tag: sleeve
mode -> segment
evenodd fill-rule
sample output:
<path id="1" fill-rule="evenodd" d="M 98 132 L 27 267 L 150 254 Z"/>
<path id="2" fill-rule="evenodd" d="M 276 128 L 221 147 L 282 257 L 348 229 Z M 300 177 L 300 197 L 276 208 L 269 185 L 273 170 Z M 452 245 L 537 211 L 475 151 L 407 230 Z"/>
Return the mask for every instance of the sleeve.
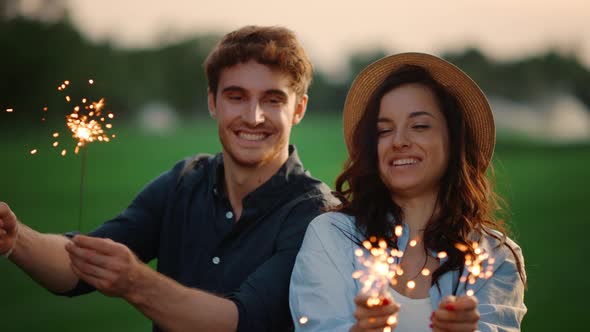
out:
<path id="1" fill-rule="evenodd" d="M 507 251 L 505 260 L 496 268 L 492 277 L 484 281 L 481 286 L 475 293 L 479 303 L 478 309 L 480 313 L 480 320 L 478 326 L 478 330 L 484 332 L 516 332 L 521 330 L 521 323 L 523 318 L 527 311 L 524 301 L 524 294 L 525 286 L 519 274 L 515 257 L 503 244 L 502 251 Z M 524 260 L 520 248 L 515 245 L 515 251 L 524 269 Z"/>
<path id="2" fill-rule="evenodd" d="M 352 276 L 354 269 L 352 241 L 347 237 L 332 223 L 336 221 L 329 216 L 333 214 L 325 214 L 316 218 L 307 230 L 301 249 L 297 257 L 291 279 L 289 301 L 295 325 L 295 331 L 304 332 L 319 332 L 323 331 L 340 332 L 348 332 L 355 322 L 354 313 L 355 308 L 354 301 L 358 289 Z M 302 317 L 307 318 L 305 323 L 299 322 Z"/>
<path id="3" fill-rule="evenodd" d="M 114 218 L 106 222 L 87 235 L 91 236 L 110 239 L 123 244 L 130 248 L 143 262 L 148 262 L 156 257 L 158 249 L 160 225 L 165 209 L 169 194 L 174 190 L 180 170 L 185 162 L 179 162 L 174 168 L 164 173 L 147 185 L 124 211 Z M 91 292 L 95 289 L 81 280 L 75 288 L 67 292 L 58 294 L 65 296 L 77 296 Z"/>
<path id="4" fill-rule="evenodd" d="M 307 227 L 312 219 L 320 213 L 320 206 L 317 202 L 309 201 L 295 205 L 284 220 L 276 240 L 277 247 L 274 255 L 249 276 L 240 286 L 237 292 L 230 295 L 230 300 L 237 304 L 239 315 L 238 332 L 250 331 L 286 331 L 292 329 L 292 322 L 288 306 L 288 299 L 289 281 L 296 255 L 299 250 Z"/>

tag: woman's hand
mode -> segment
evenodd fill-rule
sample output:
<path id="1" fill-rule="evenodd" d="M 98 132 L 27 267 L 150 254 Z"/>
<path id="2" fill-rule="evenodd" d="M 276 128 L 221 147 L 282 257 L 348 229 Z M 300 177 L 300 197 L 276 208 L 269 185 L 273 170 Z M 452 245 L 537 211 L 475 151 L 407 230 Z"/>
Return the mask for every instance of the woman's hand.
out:
<path id="1" fill-rule="evenodd" d="M 369 297 L 363 294 L 359 294 L 355 298 L 356 309 L 354 315 L 357 321 L 355 325 L 351 328 L 350 332 L 382 332 L 393 331 L 397 325 L 397 315 L 399 308 L 398 304 L 387 298 L 383 299 L 379 305 L 369 305 L 368 302 Z"/>
<path id="2" fill-rule="evenodd" d="M 476 298 L 472 296 L 462 296 L 458 297 L 450 296 L 441 301 L 437 310 L 433 312 L 431 318 L 433 331 L 438 332 L 472 332 L 476 330 L 480 316 L 477 307 L 478 303 Z"/>

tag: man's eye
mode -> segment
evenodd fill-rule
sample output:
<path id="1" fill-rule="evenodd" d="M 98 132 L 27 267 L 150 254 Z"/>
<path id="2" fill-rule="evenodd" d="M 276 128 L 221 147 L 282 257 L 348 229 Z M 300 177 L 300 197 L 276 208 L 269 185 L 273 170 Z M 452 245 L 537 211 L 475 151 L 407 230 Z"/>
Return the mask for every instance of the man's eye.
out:
<path id="1" fill-rule="evenodd" d="M 232 101 L 240 101 L 244 98 L 242 96 L 238 95 L 229 95 L 227 98 Z"/>
<path id="2" fill-rule="evenodd" d="M 283 100 L 280 98 L 268 98 L 267 97 L 266 102 L 273 105 L 278 105 L 283 103 Z"/>

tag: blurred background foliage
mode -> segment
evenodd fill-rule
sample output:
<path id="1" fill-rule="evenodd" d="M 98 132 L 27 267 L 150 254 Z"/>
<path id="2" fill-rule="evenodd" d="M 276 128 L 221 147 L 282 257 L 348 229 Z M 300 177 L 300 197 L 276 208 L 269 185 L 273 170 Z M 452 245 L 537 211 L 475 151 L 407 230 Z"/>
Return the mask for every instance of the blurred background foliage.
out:
<path id="1" fill-rule="evenodd" d="M 206 81 L 202 66 L 203 61 L 221 35 L 198 35 L 188 39 L 150 49 L 128 49 L 115 47 L 108 42 L 94 43 L 86 40 L 69 20 L 64 7 L 58 17 L 51 20 L 40 20 L 33 17 L 10 16 L 8 12 L 13 0 L 0 0 L 0 7 L 0 43 L 3 50 L 0 55 L 0 109 L 12 108 L 20 110 L 14 117 L 21 119 L 55 98 L 55 88 L 65 79 L 78 83 L 92 77 L 103 86 L 101 93 L 109 97 L 109 105 L 125 118 L 153 101 L 164 102 L 184 117 L 192 116 L 206 105 Z M 573 94 L 590 109 L 590 71 L 581 64 L 574 54 L 569 55 L 553 50 L 519 59 L 501 62 L 489 58 L 476 48 L 468 48 L 461 51 L 449 52 L 442 55 L 469 74 L 487 94 L 505 98 L 517 102 L 526 102 L 559 92 Z M 319 112 L 340 112 L 351 81 L 365 66 L 387 54 L 384 50 L 363 50 L 349 56 L 347 73 L 335 79 L 317 67 L 310 91 L 310 109 Z M 60 1 L 49 1 L 46 6 L 64 6 Z M 40 13 L 56 13 L 57 9 L 43 9 Z M 72 85 L 74 91 L 83 87 Z"/>
<path id="2" fill-rule="evenodd" d="M 117 139 L 109 144 L 88 145 L 86 201 L 82 231 L 88 231 L 120 212 L 146 183 L 184 157 L 200 152 L 214 153 L 220 150 L 215 124 L 206 114 L 206 84 L 202 62 L 221 34 L 204 34 L 151 48 L 133 49 L 118 47 L 107 41 L 93 42 L 86 39 L 70 21 L 64 0 L 45 0 L 37 12 L 24 17 L 14 14 L 20 0 L 0 0 L 0 200 L 8 201 L 22 221 L 43 232 L 62 233 L 77 227 L 81 159 L 71 153 L 62 158 L 58 153 L 48 153 L 52 129 L 58 125 L 64 130 L 63 115 L 72 111 L 56 88 L 66 79 L 72 82 L 67 91 L 71 96 L 105 97 L 108 109 L 115 112 Z M 588 250 L 589 219 L 586 207 L 590 191 L 590 150 L 588 110 L 590 106 L 590 72 L 574 55 L 550 49 L 540 53 L 505 61 L 494 60 L 475 47 L 446 52 L 443 56 L 470 74 L 492 100 L 496 114 L 498 137 L 494 160 L 497 188 L 509 203 L 514 237 L 522 247 L 526 260 L 529 285 L 525 301 L 529 309 L 523 325 L 523 331 L 587 331 L 584 310 L 587 301 L 584 289 L 589 268 L 585 261 Z M 0 332 L 38 331 L 146 331 L 150 329 L 148 320 L 123 301 L 96 294 L 73 299 L 55 297 L 36 285 L 22 271 L 0 259 Z M 340 170 L 346 154 L 341 132 L 340 114 L 351 80 L 369 63 L 389 53 L 379 49 L 365 49 L 349 55 L 347 71 L 336 77 L 317 68 L 311 88 L 309 111 L 302 125 L 295 129 L 292 137 L 306 166 L 314 175 L 331 185 Z M 575 141 L 557 142 L 536 139 L 504 129 L 503 124 L 518 128 L 530 127 L 535 132 L 548 132 L 550 123 L 559 122 L 559 133 L 580 132 Z M 547 112 L 542 106 L 550 105 L 553 95 L 571 95 L 578 102 L 558 104 L 560 111 L 574 107 L 574 111 Z M 47 148 L 33 157 L 27 152 L 41 143 Z M 85 82 L 90 78 L 97 81 L 91 90 Z M 49 107 L 50 113 L 43 113 L 43 107 Z M 39 119 L 46 116 L 47 124 Z"/>

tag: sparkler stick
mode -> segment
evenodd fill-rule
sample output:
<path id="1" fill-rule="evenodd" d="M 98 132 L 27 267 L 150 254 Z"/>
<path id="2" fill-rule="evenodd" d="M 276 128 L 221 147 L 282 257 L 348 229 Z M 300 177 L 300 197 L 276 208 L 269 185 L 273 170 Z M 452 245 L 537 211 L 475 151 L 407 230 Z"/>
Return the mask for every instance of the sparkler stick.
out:
<path id="1" fill-rule="evenodd" d="M 492 277 L 493 273 L 493 266 L 495 262 L 495 258 L 489 257 L 489 254 L 479 247 L 478 242 L 473 241 L 471 247 L 473 249 L 474 255 L 468 253 L 468 247 L 463 244 L 456 244 L 455 247 L 465 253 L 465 269 L 468 273 L 460 277 L 458 287 L 464 287 L 468 296 L 474 295 L 474 290 L 469 286 L 473 286 L 478 279 L 488 279 Z"/>
<path id="2" fill-rule="evenodd" d="M 83 216 L 86 158 L 87 154 L 86 149 L 88 143 L 97 142 L 110 142 L 111 138 L 115 138 L 116 134 L 108 135 L 103 128 L 103 124 L 106 129 L 112 129 L 112 124 L 109 122 L 115 117 L 112 112 L 103 113 L 105 102 L 103 98 L 95 102 L 91 102 L 85 97 L 81 99 L 81 105 L 74 106 L 72 112 L 66 116 L 66 125 L 70 132 L 76 143 L 74 150 L 74 154 L 78 154 L 82 149 L 82 154 L 80 180 L 79 207 L 78 230 L 81 230 Z M 56 89 L 63 93 L 70 85 L 70 81 L 66 80 Z M 56 140 L 51 144 L 55 149 L 61 143 L 57 140 L 60 136 L 59 132 L 55 132 L 51 135 Z M 45 123 L 48 107 L 43 107 L 44 116 L 41 120 Z M 73 100 L 70 95 L 65 95 L 66 102 L 71 103 Z M 39 150 L 35 148 L 29 151 L 31 155 L 37 154 Z M 60 153 L 62 157 L 67 155 L 67 149 L 62 149 Z M 89 79 L 88 84 L 93 85 L 95 80 Z"/>
<path id="3" fill-rule="evenodd" d="M 83 200 L 84 194 L 85 173 L 86 153 L 86 149 L 83 149 L 82 153 L 81 170 L 80 186 L 79 199 L 80 197 L 79 206 L 79 207 L 78 230 L 81 231 L 82 222 L 83 218 L 83 208 L 84 198 Z"/>

